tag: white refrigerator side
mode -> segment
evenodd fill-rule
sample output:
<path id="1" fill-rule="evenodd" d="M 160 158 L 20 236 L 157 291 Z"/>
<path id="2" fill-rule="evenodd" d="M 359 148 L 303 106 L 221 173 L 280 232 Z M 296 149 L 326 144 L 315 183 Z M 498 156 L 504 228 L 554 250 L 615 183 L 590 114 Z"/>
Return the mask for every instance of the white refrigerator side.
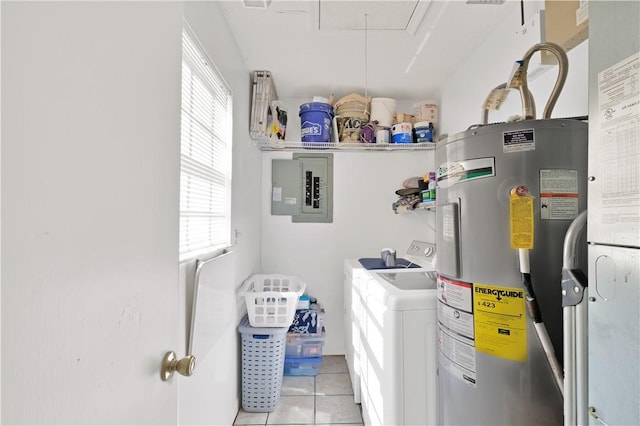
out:
<path id="1" fill-rule="evenodd" d="M 640 424 L 640 366 L 638 362 L 640 358 L 640 250 L 599 245 L 590 246 L 589 257 L 589 322 L 588 326 L 589 344 L 588 356 L 589 368 L 589 394 L 588 398 L 592 425 L 599 425 L 596 416 L 609 425 L 625 425 Z"/>
<path id="2" fill-rule="evenodd" d="M 640 6 L 639 2 L 610 1 L 606 2 L 590 2 L 589 77 L 589 173 L 588 198 L 588 221 L 587 238 L 590 243 L 640 248 L 640 28 L 637 23 L 640 18 Z"/>
<path id="3" fill-rule="evenodd" d="M 589 412 L 591 425 L 612 424 L 640 424 L 640 329 L 640 29 L 637 22 L 640 17 L 640 2 L 614 1 L 591 1 L 589 5 L 589 180 L 587 238 L 589 242 L 588 333 Z"/>

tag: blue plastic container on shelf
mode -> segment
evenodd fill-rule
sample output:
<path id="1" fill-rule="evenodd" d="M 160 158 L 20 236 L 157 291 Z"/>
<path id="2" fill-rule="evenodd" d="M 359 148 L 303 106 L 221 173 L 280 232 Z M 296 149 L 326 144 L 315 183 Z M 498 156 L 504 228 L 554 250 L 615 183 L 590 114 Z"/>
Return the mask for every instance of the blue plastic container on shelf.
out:
<path id="1" fill-rule="evenodd" d="M 327 143 L 331 142 L 331 132 L 334 113 L 333 106 L 322 102 L 310 102 L 301 105 L 299 113 L 301 124 L 301 138 L 302 142 L 306 142 Z"/>

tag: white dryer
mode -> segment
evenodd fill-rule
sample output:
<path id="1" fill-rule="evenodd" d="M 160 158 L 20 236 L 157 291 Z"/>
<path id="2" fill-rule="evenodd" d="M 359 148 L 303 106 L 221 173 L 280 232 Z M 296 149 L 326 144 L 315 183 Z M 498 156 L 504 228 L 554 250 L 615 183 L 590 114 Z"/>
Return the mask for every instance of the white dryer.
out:
<path id="1" fill-rule="evenodd" d="M 430 271 L 406 269 L 380 272 L 369 272 L 371 278 L 359 289 L 363 300 L 363 319 L 360 330 L 360 382 L 363 419 L 366 425 L 433 425 L 436 421 L 436 375 L 437 359 L 436 324 L 437 294 L 435 273 Z"/>
<path id="2" fill-rule="evenodd" d="M 344 266 L 344 313 L 345 335 L 345 356 L 353 389 L 355 403 L 361 403 L 361 368 L 362 360 L 367 360 L 361 343 L 362 327 L 365 320 L 364 316 L 365 312 L 364 308 L 366 296 L 361 290 L 366 288 L 367 282 L 372 278 L 372 274 L 379 272 L 408 271 L 434 271 L 435 246 L 430 243 L 414 240 L 408 248 L 404 259 L 398 259 L 399 266 L 393 268 L 377 269 L 368 269 L 369 265 L 374 264 L 376 259 L 372 258 L 359 258 L 345 259 Z M 407 268 L 406 264 L 410 262 L 410 268 Z"/>

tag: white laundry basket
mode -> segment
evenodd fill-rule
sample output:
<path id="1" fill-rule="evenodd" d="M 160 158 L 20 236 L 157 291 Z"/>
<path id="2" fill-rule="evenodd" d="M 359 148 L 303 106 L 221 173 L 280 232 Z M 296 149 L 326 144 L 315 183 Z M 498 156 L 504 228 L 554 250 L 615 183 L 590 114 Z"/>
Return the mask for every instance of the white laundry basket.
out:
<path id="1" fill-rule="evenodd" d="M 296 276 L 277 274 L 256 274 L 248 278 L 243 284 L 240 294 L 245 297 L 249 322 L 252 327 L 284 327 L 288 328 L 291 324 L 296 310 L 298 299 L 303 293 L 306 287 L 306 283 Z"/>

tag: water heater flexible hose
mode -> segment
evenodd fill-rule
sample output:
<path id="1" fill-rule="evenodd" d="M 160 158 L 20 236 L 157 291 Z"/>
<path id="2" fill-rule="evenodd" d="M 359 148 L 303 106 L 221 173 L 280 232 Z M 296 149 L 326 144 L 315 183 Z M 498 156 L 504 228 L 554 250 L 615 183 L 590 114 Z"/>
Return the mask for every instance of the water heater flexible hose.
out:
<path id="1" fill-rule="evenodd" d="M 527 78 L 527 71 L 530 60 L 534 53 L 541 51 L 548 51 L 554 55 L 558 61 L 559 67 L 558 76 L 548 101 L 543 112 L 542 119 L 549 119 L 561 91 L 564 86 L 567 77 L 568 69 L 568 59 L 566 53 L 562 47 L 554 43 L 548 42 L 537 44 L 530 48 L 525 54 L 522 60 L 521 68 L 523 72 L 519 88 L 521 96 L 524 116 L 526 120 L 531 119 L 535 119 L 535 114 L 529 93 Z"/>
<path id="2" fill-rule="evenodd" d="M 563 48 L 555 43 L 548 42 L 537 44 L 530 48 L 525 54 L 522 60 L 517 61 L 519 67 L 508 83 L 504 83 L 497 86 L 491 91 L 485 100 L 481 117 L 481 125 L 488 125 L 488 115 L 490 109 L 498 109 L 500 105 L 490 108 L 491 103 L 495 101 L 495 98 L 501 99 L 497 103 L 503 102 L 506 98 L 507 94 L 504 89 L 518 88 L 520 92 L 522 101 L 523 115 L 525 120 L 536 119 L 536 112 L 535 101 L 528 87 L 527 74 L 529 62 L 534 53 L 543 50 L 548 51 L 556 57 L 559 65 L 558 77 L 543 112 L 542 119 L 549 119 L 562 89 L 563 89 L 568 73 L 568 58 Z"/>
<path id="3" fill-rule="evenodd" d="M 494 88 L 489 94 L 485 100 L 483 105 L 483 109 L 481 119 L 481 125 L 488 125 L 488 120 L 489 111 L 491 108 L 489 106 L 493 97 L 498 93 L 502 91 L 507 89 L 507 83 L 502 83 Z M 533 117 L 535 118 L 536 114 L 535 101 L 531 93 L 527 88 L 528 97 L 529 97 L 532 110 Z M 506 95 L 505 95 L 503 100 L 506 99 Z M 496 107 L 492 109 L 499 109 Z"/>

